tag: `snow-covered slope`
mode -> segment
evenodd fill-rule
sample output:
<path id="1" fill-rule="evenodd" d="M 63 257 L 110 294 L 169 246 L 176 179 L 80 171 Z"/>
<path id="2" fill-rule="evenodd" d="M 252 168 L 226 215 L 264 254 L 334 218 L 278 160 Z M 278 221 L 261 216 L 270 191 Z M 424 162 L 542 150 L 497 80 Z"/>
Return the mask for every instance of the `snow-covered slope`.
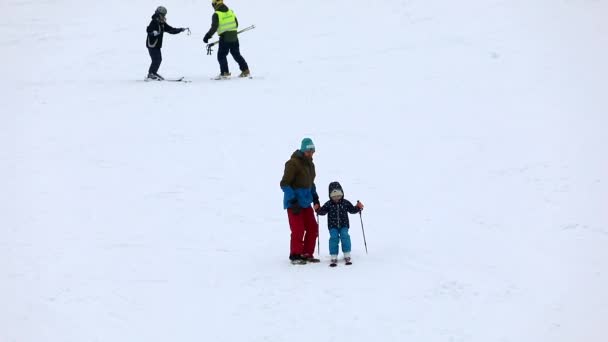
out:
<path id="1" fill-rule="evenodd" d="M 471 342 L 606 341 L 608 309 L 608 198 L 606 138 L 608 34 L 607 1 L 421 1 L 230 1 L 243 27 L 254 23 L 258 28 L 241 36 L 241 49 L 255 76 L 253 80 L 210 81 L 219 72 L 215 56 L 205 56 L 202 40 L 213 14 L 207 1 L 165 1 L 170 25 L 191 28 L 193 35 L 165 36 L 161 75 L 188 77 L 193 83 L 142 83 L 149 63 L 144 30 L 157 3 L 146 1 L 41 1 L 7 0 L 0 3 L 0 60 L 4 82 L 0 86 L 0 342 L 167 341 L 462 341 Z M 284 163 L 304 136 L 312 137 L 316 145 L 317 185 L 324 200 L 329 181 L 339 180 L 349 199 L 366 203 L 363 219 L 370 254 L 365 254 L 359 217 L 351 216 L 354 266 L 328 268 L 326 219 L 321 218 L 321 264 L 294 267 L 287 262 L 289 233 L 279 185 Z"/>

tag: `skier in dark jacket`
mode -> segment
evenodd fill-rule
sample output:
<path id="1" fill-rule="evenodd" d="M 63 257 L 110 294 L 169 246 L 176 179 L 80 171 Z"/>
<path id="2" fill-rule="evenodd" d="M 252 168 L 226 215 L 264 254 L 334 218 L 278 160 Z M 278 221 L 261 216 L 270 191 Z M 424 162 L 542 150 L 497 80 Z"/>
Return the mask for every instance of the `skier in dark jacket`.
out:
<path id="1" fill-rule="evenodd" d="M 166 19 L 167 9 L 160 5 L 152 16 L 151 21 L 147 28 L 147 35 L 146 44 L 152 61 L 148 73 L 146 80 L 156 80 L 161 81 L 165 79 L 157 73 L 162 61 L 162 56 L 161 51 L 164 33 L 177 34 L 187 30 L 184 28 L 174 28 L 166 23 Z"/>
<path id="2" fill-rule="evenodd" d="M 331 258 L 331 262 L 330 266 L 334 267 L 337 266 L 337 261 L 339 250 L 339 243 L 342 242 L 342 251 L 344 255 L 344 260 L 347 265 L 351 265 L 351 241 L 348 233 L 349 227 L 349 222 L 348 213 L 355 214 L 360 212 L 364 207 L 362 203 L 358 201 L 356 205 L 345 199 L 343 190 L 339 182 L 333 182 L 329 184 L 329 193 L 330 199 L 316 212 L 320 215 L 324 215 L 328 214 L 328 225 L 330 236 L 329 243 L 329 247 Z"/>
<path id="3" fill-rule="evenodd" d="M 285 164 L 284 174 L 280 182 L 280 186 L 284 193 L 283 201 L 283 205 L 287 212 L 291 232 L 290 249 L 290 253 L 289 258 L 293 264 L 305 264 L 308 262 L 319 262 L 320 260 L 314 257 L 315 243 L 318 236 L 318 224 L 315 219 L 313 208 L 310 207 L 312 202 L 316 211 L 319 207 L 319 199 L 314 181 L 316 175 L 313 157 L 315 150 L 314 144 L 310 138 L 304 138 L 301 143 L 301 147 L 292 154 L 291 157 Z"/>
<path id="4" fill-rule="evenodd" d="M 238 64 L 241 71 L 240 77 L 249 77 L 250 73 L 248 65 L 243 56 L 241 55 L 237 31 L 238 27 L 238 21 L 235 13 L 226 6 L 222 0 L 212 0 L 212 5 L 215 11 L 212 17 L 212 21 L 211 28 L 204 37 L 203 41 L 207 43 L 212 36 L 217 32 L 219 36 L 219 48 L 217 54 L 217 58 L 220 65 L 220 74 L 216 79 L 228 78 L 230 75 L 227 58 L 229 52 Z"/>

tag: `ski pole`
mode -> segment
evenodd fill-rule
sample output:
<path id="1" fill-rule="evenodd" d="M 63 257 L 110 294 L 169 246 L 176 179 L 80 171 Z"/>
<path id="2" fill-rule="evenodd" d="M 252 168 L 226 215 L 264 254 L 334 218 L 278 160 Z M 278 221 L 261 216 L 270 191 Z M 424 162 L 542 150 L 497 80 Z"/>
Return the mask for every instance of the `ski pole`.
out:
<path id="1" fill-rule="evenodd" d="M 212 48 L 215 45 L 219 43 L 219 40 L 216 41 L 208 44 L 207 45 L 206 47 L 207 51 L 207 55 L 211 55 L 213 51 Z M 255 28 L 255 25 L 251 25 L 237 32 L 237 34 L 238 34 L 251 30 Z"/>
<path id="2" fill-rule="evenodd" d="M 319 215 L 320 214 L 316 213 L 316 216 L 318 228 L 318 235 L 317 239 L 318 241 L 318 245 L 317 252 L 318 250 L 318 255 L 320 255 L 320 226 Z"/>
<path id="3" fill-rule="evenodd" d="M 368 250 L 367 247 L 365 234 L 364 229 L 362 218 L 362 213 L 363 212 L 359 211 L 361 223 L 361 225 L 363 236 L 364 242 L 366 253 L 367 254 L 368 254 Z"/>

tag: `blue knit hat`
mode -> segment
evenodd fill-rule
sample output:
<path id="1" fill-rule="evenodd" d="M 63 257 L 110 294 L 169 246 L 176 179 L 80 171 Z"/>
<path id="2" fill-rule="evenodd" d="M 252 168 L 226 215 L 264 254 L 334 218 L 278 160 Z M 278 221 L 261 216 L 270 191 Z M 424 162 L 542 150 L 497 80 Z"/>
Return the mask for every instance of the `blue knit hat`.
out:
<path id="1" fill-rule="evenodd" d="M 315 150 L 315 146 L 311 138 L 304 138 L 301 143 L 301 147 L 300 150 L 301 152 L 312 151 L 314 152 Z"/>

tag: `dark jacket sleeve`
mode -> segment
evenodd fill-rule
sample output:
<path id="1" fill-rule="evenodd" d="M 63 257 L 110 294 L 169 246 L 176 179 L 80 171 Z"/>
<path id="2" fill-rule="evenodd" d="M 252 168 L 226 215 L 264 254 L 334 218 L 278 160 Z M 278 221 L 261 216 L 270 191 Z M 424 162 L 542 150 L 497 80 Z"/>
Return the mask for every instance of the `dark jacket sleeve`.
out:
<path id="1" fill-rule="evenodd" d="M 285 167 L 284 174 L 280 182 L 280 186 L 283 191 L 285 195 L 285 201 L 289 201 L 293 200 L 296 196 L 292 187 L 293 182 L 296 176 L 296 167 L 293 162 L 290 160 L 285 163 Z"/>
<path id="2" fill-rule="evenodd" d="M 317 211 L 318 215 L 325 215 L 329 212 L 330 202 L 328 201 Z"/>
<path id="3" fill-rule="evenodd" d="M 207 33 L 204 38 L 209 39 L 216 33 L 219 26 L 219 15 L 218 17 L 217 13 L 214 13 L 212 17 L 212 22 L 211 27 Z"/>
<path id="4" fill-rule="evenodd" d="M 314 205 L 315 204 L 320 204 L 319 199 L 319 198 L 318 194 L 316 190 L 316 186 L 313 182 L 312 191 L 312 195 Z"/>
<path id="5" fill-rule="evenodd" d="M 159 31 L 160 33 L 160 29 L 157 21 L 153 20 L 152 20 L 148 26 L 146 30 L 149 36 L 153 36 L 152 32 L 155 31 Z"/>
<path id="6" fill-rule="evenodd" d="M 283 176 L 280 182 L 280 184 L 281 188 L 286 187 L 291 187 L 296 177 L 297 173 L 297 167 L 292 160 L 290 160 L 285 163 L 285 167 Z"/>
<path id="7" fill-rule="evenodd" d="M 350 201 L 346 200 L 344 200 L 345 209 L 350 213 L 352 214 L 356 214 L 356 213 L 360 212 L 360 209 L 354 206 Z"/>
<path id="8" fill-rule="evenodd" d="M 168 24 L 166 22 L 165 24 L 165 31 L 168 33 L 173 34 L 177 34 L 183 31 L 182 30 L 181 28 L 174 28 Z"/>

